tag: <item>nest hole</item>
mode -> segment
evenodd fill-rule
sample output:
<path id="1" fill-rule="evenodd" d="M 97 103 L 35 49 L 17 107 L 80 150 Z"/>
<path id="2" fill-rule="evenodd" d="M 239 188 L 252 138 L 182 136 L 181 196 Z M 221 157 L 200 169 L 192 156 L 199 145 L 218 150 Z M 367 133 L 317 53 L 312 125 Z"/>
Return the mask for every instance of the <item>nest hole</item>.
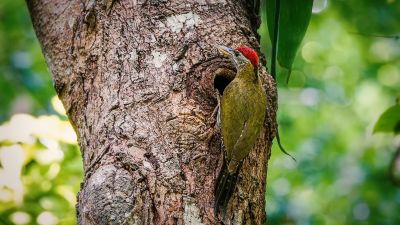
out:
<path id="1" fill-rule="evenodd" d="M 214 79 L 214 89 L 215 87 L 218 91 L 220 95 L 222 95 L 225 89 L 229 84 L 235 77 L 236 73 L 237 72 L 230 69 L 222 68 L 216 71 Z"/>

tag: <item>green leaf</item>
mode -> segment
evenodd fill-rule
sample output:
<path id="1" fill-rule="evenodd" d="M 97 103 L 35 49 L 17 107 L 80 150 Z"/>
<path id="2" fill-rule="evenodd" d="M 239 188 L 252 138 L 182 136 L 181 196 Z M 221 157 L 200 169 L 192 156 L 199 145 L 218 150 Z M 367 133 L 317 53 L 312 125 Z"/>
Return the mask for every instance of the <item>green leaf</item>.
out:
<path id="1" fill-rule="evenodd" d="M 396 134 L 400 133 L 400 105 L 395 105 L 386 110 L 380 117 L 375 125 L 373 132 L 375 133 L 378 132 L 392 132 Z"/>
<path id="2" fill-rule="evenodd" d="M 273 62 L 271 66 L 275 68 L 276 66 L 274 62 L 276 62 L 275 58 L 276 56 L 280 65 L 288 69 L 289 71 L 289 76 L 295 56 L 307 29 L 311 17 L 313 0 L 266 0 L 267 23 L 271 41 L 273 45 L 277 44 L 277 56 L 273 53 L 271 57 Z M 271 69 L 273 77 L 275 77 L 275 69 Z M 276 9 L 279 9 L 279 16 L 276 15 Z M 275 27 L 277 27 L 277 32 L 275 32 Z M 275 42 L 274 34 L 277 39 Z M 273 49 L 276 48 L 274 45 Z"/>

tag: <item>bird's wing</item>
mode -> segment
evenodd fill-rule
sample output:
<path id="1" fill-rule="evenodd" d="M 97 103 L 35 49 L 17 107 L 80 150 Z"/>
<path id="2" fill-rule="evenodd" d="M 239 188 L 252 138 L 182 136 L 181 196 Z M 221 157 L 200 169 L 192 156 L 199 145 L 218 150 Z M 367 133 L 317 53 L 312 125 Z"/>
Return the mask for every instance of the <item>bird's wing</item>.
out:
<path id="1" fill-rule="evenodd" d="M 221 130 L 225 148 L 227 155 L 227 159 L 230 160 L 232 151 L 243 130 L 243 128 L 248 117 L 249 111 L 246 101 L 243 99 L 243 95 L 241 92 L 240 84 L 234 81 L 232 81 L 226 88 L 222 97 L 221 98 Z"/>
<path id="2" fill-rule="evenodd" d="M 266 96 L 262 93 L 257 93 L 257 91 L 249 90 L 244 90 L 253 94 L 249 99 L 242 99 L 238 101 L 242 104 L 242 112 L 243 117 L 241 126 L 237 126 L 240 128 L 240 134 L 236 137 L 231 156 L 231 160 L 238 162 L 242 160 L 246 157 L 258 138 L 261 130 L 265 115 Z M 256 101 L 253 100 L 256 99 Z"/>

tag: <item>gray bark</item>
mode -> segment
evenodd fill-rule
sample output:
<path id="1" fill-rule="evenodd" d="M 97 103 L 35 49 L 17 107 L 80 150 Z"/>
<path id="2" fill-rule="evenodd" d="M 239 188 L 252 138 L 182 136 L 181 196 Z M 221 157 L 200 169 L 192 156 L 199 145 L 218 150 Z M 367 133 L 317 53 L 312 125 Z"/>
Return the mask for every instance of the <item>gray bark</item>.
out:
<path id="1" fill-rule="evenodd" d="M 262 135 L 245 161 L 239 175 L 237 187 L 229 204 L 225 218 L 216 218 L 213 213 L 215 181 L 223 160 L 220 134 L 214 123 L 213 111 L 217 103 L 214 82 L 215 70 L 229 66 L 226 61 L 218 57 L 213 47 L 216 43 L 234 47 L 244 44 L 259 50 L 258 19 L 254 13 L 252 1 L 240 0 L 120 0 L 90 1 L 64 0 L 27 0 L 34 27 L 48 65 L 53 75 L 54 86 L 67 111 L 69 118 L 77 133 L 83 159 L 85 176 L 78 198 L 77 212 L 79 224 L 91 225 L 102 224 L 218 224 L 221 219 L 226 224 L 263 224 L 265 220 L 265 195 L 267 163 L 276 126 L 276 87 L 271 77 L 261 67 L 261 73 L 268 96 L 268 110 Z"/>

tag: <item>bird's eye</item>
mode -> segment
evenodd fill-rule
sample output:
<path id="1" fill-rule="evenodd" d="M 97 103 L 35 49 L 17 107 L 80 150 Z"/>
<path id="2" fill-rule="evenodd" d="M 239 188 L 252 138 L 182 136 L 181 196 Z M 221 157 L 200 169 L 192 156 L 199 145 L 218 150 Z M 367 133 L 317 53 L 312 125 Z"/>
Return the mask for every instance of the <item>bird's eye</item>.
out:
<path id="1" fill-rule="evenodd" d="M 240 54 L 238 51 L 234 51 L 235 56 L 238 57 Z"/>

